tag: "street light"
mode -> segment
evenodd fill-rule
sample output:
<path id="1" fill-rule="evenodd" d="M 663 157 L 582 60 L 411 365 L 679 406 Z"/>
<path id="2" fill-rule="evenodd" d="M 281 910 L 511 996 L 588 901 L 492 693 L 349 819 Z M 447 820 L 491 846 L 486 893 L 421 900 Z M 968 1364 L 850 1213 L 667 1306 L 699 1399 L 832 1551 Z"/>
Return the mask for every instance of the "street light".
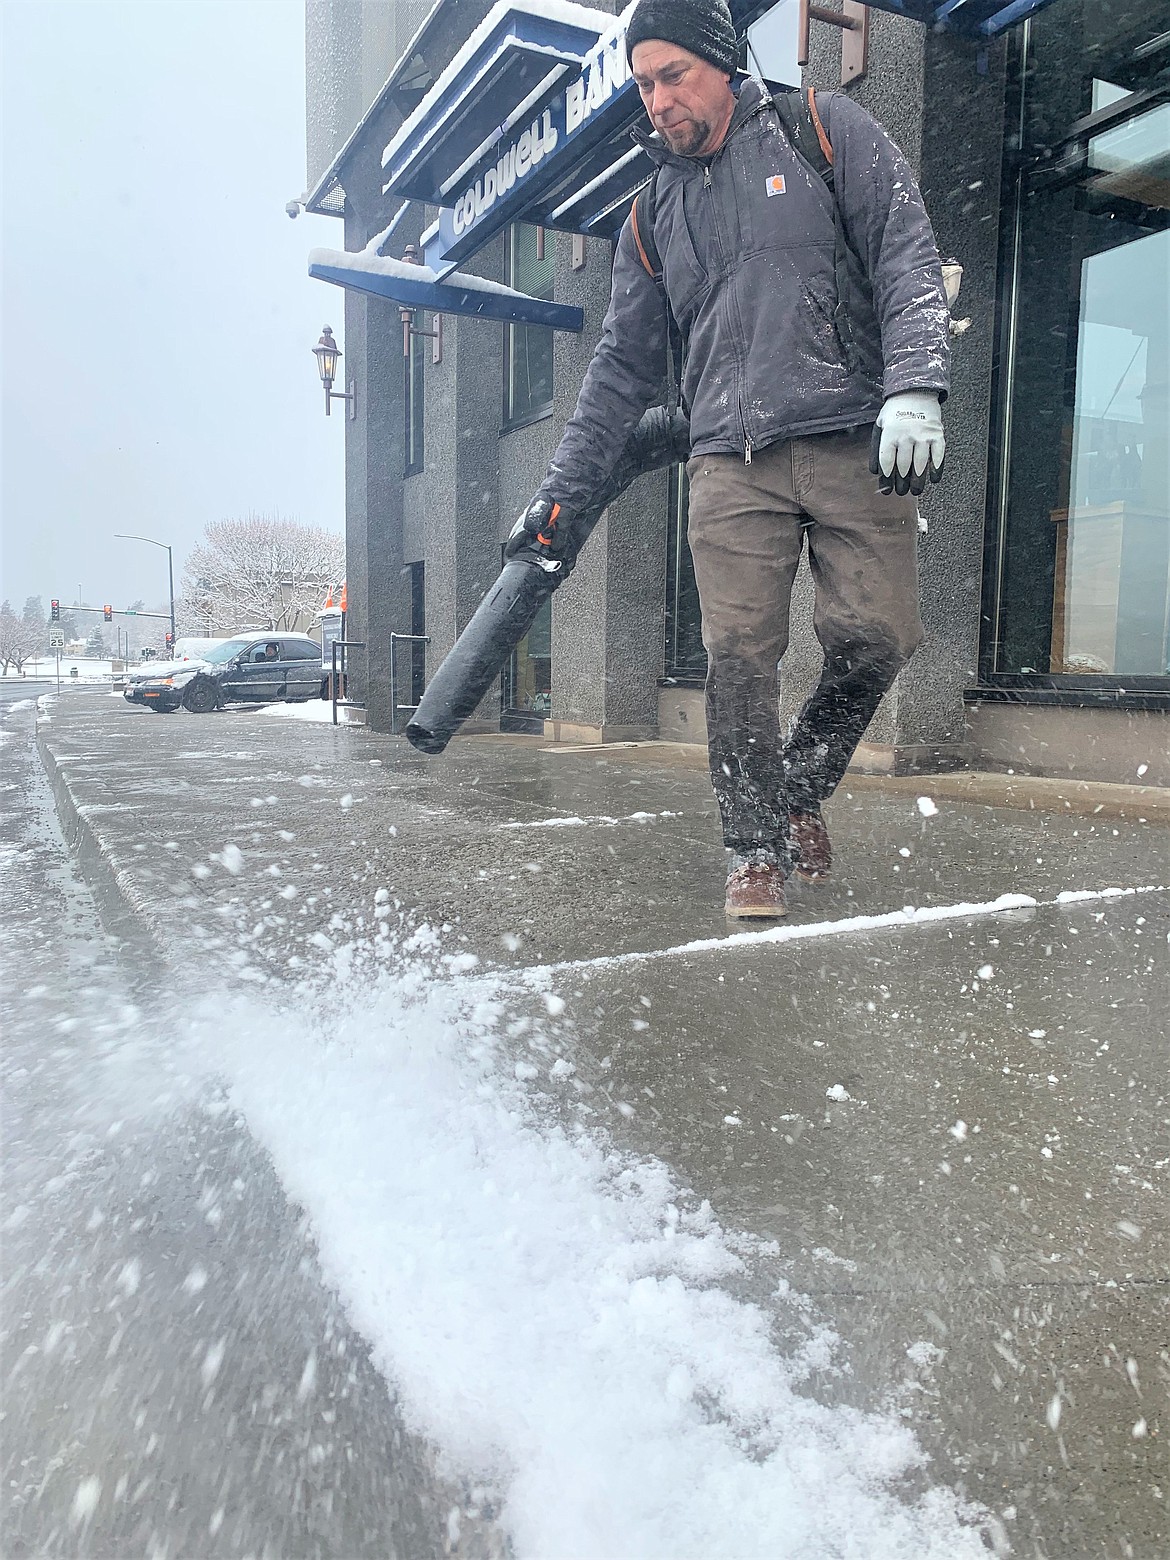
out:
<path id="1" fill-rule="evenodd" d="M 351 381 L 348 393 L 334 392 L 332 386 L 337 374 L 338 363 L 343 354 L 337 344 L 330 326 L 325 325 L 317 346 L 312 349 L 318 360 L 320 377 L 325 391 L 325 408 L 327 417 L 331 414 L 331 400 L 337 399 L 349 402 L 350 420 L 356 420 L 356 387 Z"/>
<path id="2" fill-rule="evenodd" d="M 173 558 L 171 546 L 146 537 L 121 533 L 115 533 L 116 539 L 125 539 L 136 540 L 165 549 L 168 554 L 168 565 L 170 612 L 170 642 L 173 651 L 176 640 L 175 609 L 175 602 L 173 580 Z"/>

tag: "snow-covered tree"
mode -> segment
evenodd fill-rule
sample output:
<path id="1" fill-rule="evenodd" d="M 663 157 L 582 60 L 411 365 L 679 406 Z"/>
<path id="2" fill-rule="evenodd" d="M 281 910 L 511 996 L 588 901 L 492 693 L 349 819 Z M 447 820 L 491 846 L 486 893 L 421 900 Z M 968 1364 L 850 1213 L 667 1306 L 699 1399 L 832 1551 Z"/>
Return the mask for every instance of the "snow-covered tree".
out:
<path id="1" fill-rule="evenodd" d="M 42 600 L 39 596 L 29 596 L 26 600 L 22 614 L 22 622 L 26 630 L 26 647 L 28 657 L 37 656 L 47 651 L 48 643 L 48 624 Z"/>
<path id="2" fill-rule="evenodd" d="M 310 624 L 330 591 L 338 588 L 345 572 L 343 537 L 333 532 L 273 515 L 250 514 L 244 517 L 213 522 L 206 527 L 203 542 L 189 555 L 183 572 L 181 600 L 176 606 L 181 633 L 221 634 L 250 629 L 286 630 Z"/>
<path id="3" fill-rule="evenodd" d="M 0 670 L 6 675 L 11 665 L 18 672 L 22 670 L 24 663 L 45 648 L 46 633 L 43 615 L 39 622 L 29 615 L 29 607 L 37 598 L 29 598 L 24 615 L 18 617 L 7 599 L 0 604 Z"/>

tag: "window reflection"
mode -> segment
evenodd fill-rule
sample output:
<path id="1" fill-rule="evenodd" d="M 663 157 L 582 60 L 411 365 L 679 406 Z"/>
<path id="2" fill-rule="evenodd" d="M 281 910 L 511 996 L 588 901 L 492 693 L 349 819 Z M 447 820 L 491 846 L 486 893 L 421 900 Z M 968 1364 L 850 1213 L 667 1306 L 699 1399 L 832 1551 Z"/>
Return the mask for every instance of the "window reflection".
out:
<path id="1" fill-rule="evenodd" d="M 1170 461 L 1170 408 L 1166 405 L 1170 360 L 1166 298 L 1170 280 L 1170 233 L 1162 232 L 1086 259 L 1082 265 L 1080 322 L 1073 422 L 1071 503 L 1063 516 L 1059 514 L 1057 596 L 1052 645 L 1053 672 L 1164 675 L 1170 666 L 1170 550 Z"/>
<path id="2" fill-rule="evenodd" d="M 552 655 L 552 601 L 550 597 L 542 607 L 528 633 L 514 651 L 503 680 L 503 712 L 501 722 L 501 730 L 542 732 L 544 719 L 551 717 Z"/>
<path id="3" fill-rule="evenodd" d="M 1093 0 L 1068 5 L 1059 26 L 1047 12 L 1037 21 L 1023 87 L 1026 132 L 1016 192 L 1005 377 L 1006 457 L 1003 469 L 989 664 L 991 674 L 1121 678 L 1170 676 L 1170 104 L 1149 78 L 1150 38 L 1170 25 L 1170 5 L 1123 1 L 1105 10 Z"/>

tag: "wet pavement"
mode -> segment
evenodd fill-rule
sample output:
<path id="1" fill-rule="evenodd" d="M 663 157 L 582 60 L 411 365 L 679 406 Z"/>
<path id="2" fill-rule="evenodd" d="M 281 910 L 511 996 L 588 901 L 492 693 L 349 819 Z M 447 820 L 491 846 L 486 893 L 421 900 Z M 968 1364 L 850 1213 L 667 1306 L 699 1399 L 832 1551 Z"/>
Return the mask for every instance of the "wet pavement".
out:
<path id="1" fill-rule="evenodd" d="M 109 935 L 64 843 L 32 736 L 32 710 L 15 710 L 1 726 L 4 812 L 0 825 L 0 882 L 5 908 L 3 979 L 3 1332 L 3 1513 L 0 1550 L 8 1559 L 47 1555 L 125 1560 L 140 1556 L 403 1557 L 442 1554 L 449 1512 L 466 1504 L 466 1491 L 437 1477 L 433 1452 L 406 1431 L 387 1386 L 318 1270 L 312 1233 L 302 1211 L 288 1200 L 265 1153 L 225 1102 L 178 1072 L 156 1071 L 166 1043 L 168 973 L 144 924 L 132 916 L 107 917 L 119 935 Z M 499 1554 L 497 1536 L 463 1515 L 461 1555 Z M 134 1053 L 154 1069 L 145 1080 Z"/>
<path id="2" fill-rule="evenodd" d="M 74 856 L 87 874 L 119 955 L 150 974 L 201 965 L 219 980 L 282 980 L 323 960 L 321 940 L 365 925 L 379 887 L 413 923 L 443 926 L 450 947 L 507 974 L 519 993 L 535 965 L 566 1004 L 564 1043 L 589 1109 L 618 1143 L 662 1157 L 726 1223 L 774 1242 L 792 1284 L 844 1338 L 851 1370 L 826 1372 L 810 1385 L 823 1400 L 896 1407 L 933 1457 L 932 1472 L 997 1512 L 1016 1554 L 1153 1560 L 1167 1553 L 1167 1394 L 1170 1387 L 1170 831 L 1163 823 L 985 807 L 940 798 L 925 814 L 914 795 L 845 782 L 829 812 L 839 863 L 832 883 L 794 891 L 786 940 L 730 941 L 720 905 L 725 858 L 703 772 L 640 760 L 637 749 L 548 752 L 538 739 L 468 738 L 425 760 L 401 741 L 254 711 L 159 718 L 104 694 L 75 690 L 51 703 L 39 736 Z M 199 1185 L 243 1183 L 257 1213 L 241 1223 L 263 1250 L 223 1253 L 239 1274 L 265 1269 L 276 1303 L 272 1337 L 247 1336 L 247 1351 L 284 1360 L 278 1421 L 307 1458 L 313 1442 L 296 1394 L 308 1351 L 344 1327 L 315 1278 L 304 1230 L 241 1129 L 167 1147 L 174 1162 L 172 1194 L 132 1185 L 132 1167 L 154 1155 L 83 1135 L 58 1099 L 46 1133 L 32 1134 L 20 1113 L 62 1088 L 52 1071 L 73 1062 L 41 1058 L 43 1014 L 15 1042 L 29 1072 L 16 1095 L 15 1175 L 29 1180 L 23 1203 L 51 1218 L 37 1181 L 66 1153 L 101 1153 L 123 1213 L 117 1235 L 199 1227 Z M 68 1392 L 68 1377 L 34 1336 L 60 1286 L 57 1263 L 26 1250 L 17 1355 L 35 1401 Z M 363 1547 L 342 1527 L 256 1530 L 272 1553 L 437 1553 L 433 1511 Z M 116 1328 L 124 1246 L 99 1247 L 116 1232 L 86 1230 L 80 1205 L 57 1217 L 62 1252 L 86 1251 L 87 1283 L 106 1285 L 88 1349 L 109 1351 Z M 92 928 L 81 935 L 82 963 L 63 985 L 55 973 L 36 976 L 62 1005 L 80 994 L 92 1007 L 127 999 L 101 994 L 114 949 Z M 46 863 L 19 946 L 30 975 L 61 929 L 35 924 L 54 915 L 52 871 Z M 36 1552 L 50 1521 L 66 1533 L 74 1485 L 14 1509 L 32 1512 L 10 1534 Z M 1005 894 L 1035 903 L 953 918 L 819 929 L 916 907 L 988 906 Z M 375 1378 L 345 1444 L 371 1449 L 370 1469 L 384 1468 Z M 210 1346 L 169 1301 L 156 1319 L 162 1354 Z M 401 1493 L 378 1485 L 342 1504 L 352 1510 L 403 1510 Z M 177 1508 L 208 1514 L 225 1504 L 215 1491 L 175 1486 Z M 62 1399 L 92 1462 L 94 1408 Z M 280 886 L 295 884 L 306 913 L 272 924 Z M 216 1435 L 237 1435 L 244 1404 L 212 1405 Z M 1150 890 L 1121 897 L 1062 900 L 1070 891 Z M 196 1245 L 166 1281 L 180 1290 Z M 6 1237 L 6 1274 L 26 1226 Z M 240 1463 L 265 1466 L 262 1437 Z M 181 1405 L 185 1426 L 198 1421 L 198 1402 Z"/>

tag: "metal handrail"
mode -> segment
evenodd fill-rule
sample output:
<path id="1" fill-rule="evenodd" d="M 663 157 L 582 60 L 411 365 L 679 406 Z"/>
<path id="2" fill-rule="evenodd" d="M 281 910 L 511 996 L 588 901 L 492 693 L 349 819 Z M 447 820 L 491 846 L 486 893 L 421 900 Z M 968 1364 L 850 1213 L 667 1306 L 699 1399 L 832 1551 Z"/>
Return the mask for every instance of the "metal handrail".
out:
<path id="1" fill-rule="evenodd" d="M 361 707 L 357 701 L 337 697 L 340 683 L 337 650 L 345 652 L 342 658 L 341 678 L 348 679 L 348 658 L 347 653 L 350 648 L 365 648 L 365 642 L 349 641 L 341 638 L 331 641 L 331 679 L 332 725 L 338 725 L 338 707 Z"/>
<path id="2" fill-rule="evenodd" d="M 400 715 L 413 716 L 417 709 L 418 705 L 400 705 L 398 701 L 398 684 L 396 646 L 400 643 L 418 643 L 429 645 L 431 636 L 390 633 L 390 689 L 392 724 L 391 729 L 394 735 L 401 734 L 399 723 Z"/>

